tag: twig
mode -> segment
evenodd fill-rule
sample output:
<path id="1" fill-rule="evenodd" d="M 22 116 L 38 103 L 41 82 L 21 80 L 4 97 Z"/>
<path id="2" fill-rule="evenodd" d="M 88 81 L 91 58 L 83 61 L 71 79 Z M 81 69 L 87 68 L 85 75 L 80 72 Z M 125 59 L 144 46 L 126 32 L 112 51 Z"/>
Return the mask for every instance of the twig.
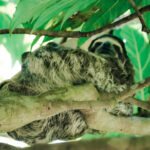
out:
<path id="1" fill-rule="evenodd" d="M 127 99 L 129 97 L 134 96 L 132 95 L 136 93 L 140 90 L 141 90 L 149 85 L 150 85 L 150 77 L 147 78 L 143 81 L 135 84 L 137 85 L 134 85 L 137 87 L 133 88 L 134 86 L 131 88 L 125 91 L 120 93 L 116 98 L 116 101 L 123 101 Z"/>
<path id="2" fill-rule="evenodd" d="M 128 98 L 124 101 L 128 102 L 133 105 L 137 106 L 150 112 L 150 102 L 144 101 L 139 100 L 135 98 Z"/>
<path id="3" fill-rule="evenodd" d="M 142 31 L 144 31 L 148 33 L 150 33 L 150 31 L 147 27 L 142 16 L 140 12 L 136 6 L 135 2 L 132 0 L 128 0 L 128 1 L 134 9 L 142 25 Z"/>
<path id="4" fill-rule="evenodd" d="M 88 32 L 72 31 L 51 31 L 41 30 L 37 30 L 33 32 L 31 32 L 31 29 L 24 29 L 18 28 L 13 31 L 12 34 L 31 34 L 41 36 L 59 37 L 69 37 L 74 38 L 85 37 L 89 37 L 98 33 L 100 33 L 108 29 L 111 29 L 115 27 L 130 21 L 136 18 L 137 18 L 137 14 L 135 13 L 130 15 L 126 17 L 125 16 L 122 20 L 121 18 L 120 20 L 113 23 L 107 25 L 103 27 L 93 31 Z M 150 11 L 150 5 L 148 5 L 144 7 L 139 10 L 142 14 L 146 12 Z M 9 34 L 9 29 L 1 29 L 0 32 L 0 34 Z"/>

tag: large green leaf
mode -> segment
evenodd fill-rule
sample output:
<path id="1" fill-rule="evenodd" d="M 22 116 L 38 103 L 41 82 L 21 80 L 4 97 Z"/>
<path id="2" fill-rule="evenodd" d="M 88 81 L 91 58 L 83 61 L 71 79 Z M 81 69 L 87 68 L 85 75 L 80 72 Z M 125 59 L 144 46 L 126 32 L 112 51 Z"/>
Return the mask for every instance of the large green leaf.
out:
<path id="1" fill-rule="evenodd" d="M 98 4 L 99 8 L 99 11 L 96 11 L 84 25 L 82 29 L 82 31 L 90 31 L 96 29 L 105 25 L 112 22 L 113 21 L 122 14 L 130 8 L 131 8 L 131 7 L 128 1 L 122 0 L 109 0 L 109 4 L 106 0 L 100 0 Z M 138 4 L 141 2 L 138 0 L 136 0 L 137 4 Z"/>
<path id="2" fill-rule="evenodd" d="M 2 0 L 0 0 L 0 6 L 4 6 L 8 3 L 6 1 Z"/>
<path id="3" fill-rule="evenodd" d="M 131 8 L 131 6 L 128 1 L 124 0 L 110 0 L 109 3 L 107 1 L 103 0 L 80 0 L 82 1 L 74 0 L 69 1 L 67 0 L 43 0 L 45 1 L 37 0 L 20 0 L 19 4 L 17 6 L 16 11 L 11 24 L 11 32 L 18 24 L 27 22 L 30 23 L 26 26 L 24 26 L 25 28 L 29 27 L 33 30 L 38 29 L 48 29 L 45 27 L 49 26 L 49 30 L 52 31 L 56 31 L 69 29 L 73 30 L 77 28 L 78 29 L 84 22 L 84 24 L 81 31 L 85 32 L 86 31 L 90 31 L 94 30 L 114 21 L 118 16 L 122 14 L 127 10 Z M 88 38 L 83 38 L 79 40 L 79 45 L 83 44 L 86 40 Z M 139 0 L 135 0 L 136 4 L 138 5 L 142 2 Z M 73 18 L 70 17 L 73 16 Z"/>
<path id="4" fill-rule="evenodd" d="M 100 28 L 112 22 L 118 17 L 128 10 L 128 9 L 132 8 L 128 1 L 122 0 L 109 0 L 109 4 L 106 0 L 100 0 L 97 5 L 98 8 L 99 6 L 99 11 L 97 11 L 89 18 L 87 22 L 85 22 L 83 26 L 81 31 L 84 32 L 96 30 L 98 28 Z M 85 39 L 81 38 L 80 37 L 78 44 L 79 45 L 85 41 L 86 41 Z M 135 0 L 136 4 L 138 5 L 142 2 L 139 0 Z"/>
<path id="5" fill-rule="evenodd" d="M 39 27 L 43 24 L 47 22 L 47 21 L 52 19 L 53 18 L 57 16 L 62 12 L 66 12 L 70 7 L 76 3 L 78 3 L 78 0 L 72 0 L 70 1 L 66 0 L 62 0 L 58 2 L 57 3 L 56 5 L 52 5 L 48 8 L 40 15 L 38 19 L 35 23 L 33 29 L 33 30 L 38 28 Z"/>
<path id="6" fill-rule="evenodd" d="M 100 10 L 94 13 L 90 18 L 84 25 L 82 28 L 82 31 L 90 31 L 102 26 L 114 20 L 117 17 L 113 14 L 118 14 L 117 16 L 121 14 L 120 10 L 116 11 L 113 10 L 118 7 L 119 7 L 120 2 L 119 0 L 115 1 L 117 0 L 110 0 L 108 4 L 107 2 L 107 5 L 105 0 L 101 0 L 99 3 L 100 7 L 99 6 Z M 126 10 L 129 8 L 125 7 L 124 6 L 124 10 Z M 121 1 L 124 3 L 125 3 L 125 1 Z"/>
<path id="7" fill-rule="evenodd" d="M 11 32 L 18 25 L 22 23 L 28 22 L 32 22 L 34 24 L 33 29 L 33 30 L 37 29 L 42 26 L 44 24 L 64 13 L 64 16 L 62 15 L 63 20 L 61 23 L 63 24 L 73 15 L 78 13 L 76 12 L 89 11 L 89 9 L 94 8 L 90 12 L 92 16 L 92 18 L 84 25 L 83 30 L 91 30 L 104 25 L 112 21 L 118 16 L 130 8 L 130 7 L 129 3 L 125 0 L 110 0 L 109 3 L 107 1 L 103 0 L 80 0 L 82 1 L 74 0 L 69 0 L 71 1 L 65 0 L 43 0 L 45 1 L 37 0 L 20 0 L 20 1 L 17 6 L 16 11 L 11 24 Z M 87 20 L 83 19 L 82 19 L 82 23 L 83 23 Z M 135 0 L 136 4 L 137 3 L 141 0 Z"/>
<path id="8" fill-rule="evenodd" d="M 74 5 L 68 9 L 68 10 L 63 19 L 62 24 L 63 25 L 65 21 L 71 17 L 71 16 L 77 12 L 85 10 L 87 8 L 91 9 L 89 8 L 92 7 L 96 2 L 96 0 L 79 0 L 81 1 L 74 4 L 76 5 Z"/>
<path id="9" fill-rule="evenodd" d="M 45 1 L 37 0 L 20 0 L 20 1 L 17 6 L 16 11 L 14 15 L 13 19 L 11 23 L 11 27 L 10 28 L 12 32 L 14 28 L 16 28 L 19 24 L 31 21 L 32 20 L 36 20 L 39 15 L 49 6 L 54 3 L 55 3 L 56 0 L 43 0 Z"/>
<path id="10" fill-rule="evenodd" d="M 150 45 L 149 43 L 147 34 L 143 32 L 141 32 L 139 26 L 138 28 L 134 27 L 126 26 L 119 30 L 119 34 L 118 33 L 118 31 L 114 33 L 116 34 L 121 36 L 122 39 L 126 39 L 126 43 L 125 44 L 127 51 L 129 57 L 134 67 L 135 73 L 135 82 L 143 81 L 145 78 L 150 76 Z M 138 99 L 147 100 L 149 95 L 150 95 L 148 88 L 148 87 L 138 92 L 136 96 Z"/>
<path id="11" fill-rule="evenodd" d="M 36 36 L 33 40 L 31 44 L 31 46 L 30 50 L 32 50 L 33 46 L 38 42 L 41 37 L 40 36 Z"/>
<path id="12" fill-rule="evenodd" d="M 1 19 L 0 24 L 0 29 L 7 28 L 9 28 L 9 26 L 11 19 L 7 14 L 0 12 L 0 21 Z"/>

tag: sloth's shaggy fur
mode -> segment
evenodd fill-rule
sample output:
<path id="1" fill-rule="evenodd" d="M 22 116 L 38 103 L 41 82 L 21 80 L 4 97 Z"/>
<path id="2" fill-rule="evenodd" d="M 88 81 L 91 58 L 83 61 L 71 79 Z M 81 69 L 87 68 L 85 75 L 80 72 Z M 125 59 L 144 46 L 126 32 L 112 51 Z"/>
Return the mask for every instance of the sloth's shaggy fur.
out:
<path id="1" fill-rule="evenodd" d="M 20 75 L 14 79 L 22 87 L 16 88 L 10 86 L 10 90 L 18 92 L 25 95 L 35 95 L 57 87 L 66 87 L 72 85 L 83 84 L 87 82 L 91 82 L 97 89 L 99 91 L 113 92 L 118 93 L 122 91 L 133 84 L 133 71 L 132 66 L 126 54 L 123 42 L 119 41 L 113 37 L 107 35 L 97 39 L 91 44 L 88 51 L 77 49 L 74 50 L 69 48 L 62 47 L 59 45 L 54 43 L 50 43 L 45 46 L 39 48 L 33 52 L 27 52 L 22 55 L 22 70 Z M 88 129 L 88 125 L 87 125 L 83 115 L 78 109 L 74 111 L 69 111 L 50 117 L 46 119 L 35 121 L 25 126 L 10 132 L 8 134 L 15 139 L 24 141 L 29 144 L 40 143 L 47 143 L 53 140 L 58 139 L 71 139 L 82 135 Z M 118 115 L 132 115 L 132 107 L 128 104 L 120 103 L 118 106 L 107 111 L 113 114 Z M 108 47 L 103 45 L 104 41 L 100 42 L 101 39 L 106 39 L 106 36 L 113 40 L 118 43 L 116 44 L 109 42 L 112 45 Z M 31 87 L 34 91 L 30 90 Z M 107 52 L 105 52 L 105 48 Z"/>

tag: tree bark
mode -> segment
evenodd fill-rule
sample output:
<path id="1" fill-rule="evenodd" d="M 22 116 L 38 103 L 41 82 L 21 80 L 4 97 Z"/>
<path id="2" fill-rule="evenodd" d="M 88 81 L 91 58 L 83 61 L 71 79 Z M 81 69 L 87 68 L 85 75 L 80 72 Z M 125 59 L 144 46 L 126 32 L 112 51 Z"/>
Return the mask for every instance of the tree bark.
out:
<path id="1" fill-rule="evenodd" d="M 88 126 L 93 129 L 99 130 L 107 133 L 108 132 L 117 132 L 132 135 L 136 135 L 140 136 L 145 135 L 150 135 L 150 118 L 134 117 L 130 117 L 114 116 L 102 110 L 98 111 L 100 112 L 96 112 L 91 114 L 86 117 Z"/>
<path id="2" fill-rule="evenodd" d="M 64 111 L 80 109 L 85 116 L 87 123 L 90 128 L 102 131 L 109 132 L 111 131 L 116 132 L 121 132 L 127 134 L 141 135 L 145 135 L 150 134 L 150 118 L 132 117 L 122 117 L 110 115 L 109 113 L 105 112 L 103 108 L 110 107 L 114 105 L 119 101 L 126 101 L 126 99 L 135 93 L 139 90 L 150 84 L 150 78 L 147 78 L 143 83 L 136 84 L 136 88 L 128 89 L 120 94 L 108 93 L 99 93 L 96 89 L 92 84 L 88 84 L 75 86 L 64 88 L 58 88 L 36 96 L 26 96 L 19 93 L 11 92 L 8 87 L 9 82 L 3 85 L 0 91 L 0 132 L 7 132 L 15 129 L 25 125 L 33 121 L 43 119 L 57 114 Z M 144 103 L 139 101 L 139 105 L 149 109 L 149 103 Z"/>

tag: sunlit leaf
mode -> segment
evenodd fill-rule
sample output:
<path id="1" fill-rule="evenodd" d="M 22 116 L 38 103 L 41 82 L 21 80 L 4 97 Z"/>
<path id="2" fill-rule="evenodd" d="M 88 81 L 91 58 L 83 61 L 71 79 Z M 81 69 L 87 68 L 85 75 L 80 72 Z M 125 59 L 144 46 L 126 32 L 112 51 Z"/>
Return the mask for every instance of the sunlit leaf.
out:
<path id="1" fill-rule="evenodd" d="M 74 14 L 80 11 L 82 11 L 88 7 L 90 6 L 94 6 L 92 5 L 96 3 L 96 0 L 95 1 L 93 0 L 79 0 L 81 1 L 74 4 L 76 5 L 74 5 L 68 9 L 68 10 L 63 19 L 62 26 L 64 23 L 64 22 Z"/>
<path id="2" fill-rule="evenodd" d="M 57 1 L 57 5 L 52 5 L 48 8 L 40 15 L 38 19 L 34 25 L 33 30 L 34 30 L 36 29 L 49 20 L 50 20 L 55 17 L 59 15 L 61 12 L 64 12 L 68 10 L 68 8 L 69 8 L 73 5 L 79 1 L 75 0 L 70 1 L 66 0 L 62 0 L 58 2 Z"/>
<path id="3" fill-rule="evenodd" d="M 36 36 L 32 42 L 31 45 L 31 49 L 32 51 L 33 46 L 38 42 L 41 37 L 40 36 Z"/>
<path id="4" fill-rule="evenodd" d="M 85 43 L 88 38 L 84 37 L 80 38 L 79 37 L 78 44 L 79 48 L 81 45 Z"/>
<path id="5" fill-rule="evenodd" d="M 42 0 L 20 0 L 20 1 L 17 6 L 16 11 L 14 15 L 13 19 L 11 23 L 11 27 L 10 28 L 12 32 L 13 30 L 13 29 L 17 27 L 17 25 L 33 20 L 34 21 L 52 2 L 53 4 L 55 0 L 52 1 L 48 0 L 40 1 Z"/>
<path id="6" fill-rule="evenodd" d="M 4 6 L 8 3 L 6 1 L 2 0 L 0 0 L 0 6 Z"/>
<path id="7" fill-rule="evenodd" d="M 91 17 L 84 25 L 82 29 L 82 31 L 90 31 L 103 26 L 107 24 L 112 22 L 113 21 L 122 14 L 130 8 L 131 8 L 131 7 L 128 1 L 120 0 L 109 0 L 109 4 L 107 1 L 103 0 L 101 0 L 101 2 L 100 0 L 98 4 L 99 6 L 100 11 L 99 9 L 99 11 L 94 13 Z M 136 0 L 137 2 L 139 1 L 137 0 Z"/>
<path id="8" fill-rule="evenodd" d="M 7 14 L 3 13 L 0 12 L 0 20 L 3 20 L 1 21 L 0 22 L 0 29 L 7 28 L 9 28 L 9 26 L 11 19 Z"/>
<path id="9" fill-rule="evenodd" d="M 37 0 L 33 0 L 35 1 L 29 0 L 20 0 L 20 1 L 17 6 L 15 14 L 11 23 L 11 31 L 19 25 L 19 24 L 27 22 L 31 22 L 33 26 L 32 25 L 32 30 L 38 29 L 45 24 L 46 24 L 51 20 L 57 17 L 62 14 L 65 14 L 60 17 L 64 20 L 59 24 L 67 26 L 66 25 L 66 23 L 71 16 L 79 12 L 86 11 L 88 12 L 90 8 L 95 8 L 90 11 L 90 13 L 92 16 L 85 24 L 83 27 L 83 30 L 89 31 L 102 26 L 113 21 L 116 17 L 120 15 L 124 12 L 131 7 L 127 1 L 123 0 L 110 0 L 109 3 L 107 1 L 103 0 L 80 0 L 82 1 L 74 0 L 69 1 L 67 0 L 43 0 L 45 1 Z M 88 19 L 86 16 L 86 20 L 84 16 L 84 18 L 79 18 L 73 23 L 70 22 L 70 28 L 74 28 L 75 27 L 71 27 L 75 24 L 78 24 L 77 28 Z M 140 0 L 135 0 L 136 3 L 139 3 Z M 81 19 L 80 23 L 76 23 L 76 22 Z"/>
<path id="10" fill-rule="evenodd" d="M 92 31 L 102 27 L 112 22 L 118 17 L 124 13 L 130 8 L 132 8 L 128 1 L 120 0 L 109 0 L 109 4 L 106 0 L 100 0 L 98 4 L 96 5 L 99 7 L 99 11 L 97 11 L 94 13 L 93 14 L 83 26 L 81 31 L 83 32 Z M 135 2 L 136 2 L 138 6 L 141 2 L 140 0 L 135 0 Z M 78 43 L 83 43 L 81 42 L 80 41 L 80 40 L 84 41 L 82 40 L 84 39 L 80 38 Z"/>

